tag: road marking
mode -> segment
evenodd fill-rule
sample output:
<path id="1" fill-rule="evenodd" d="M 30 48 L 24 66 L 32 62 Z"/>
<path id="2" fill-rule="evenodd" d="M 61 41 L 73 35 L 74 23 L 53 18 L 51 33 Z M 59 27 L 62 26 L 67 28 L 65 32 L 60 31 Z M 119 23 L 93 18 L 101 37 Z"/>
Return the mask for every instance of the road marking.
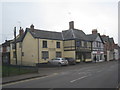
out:
<path id="1" fill-rule="evenodd" d="M 70 81 L 72 83 L 78 80 L 82 79 L 86 77 L 87 77 L 89 76 L 85 76 L 81 77 L 77 79 Z"/>
<path id="2" fill-rule="evenodd" d="M 1 85 L 3 86 L 7 86 L 19 83 L 26 82 L 30 81 L 35 80 L 41 79 L 53 76 L 58 75 L 58 73 L 52 73 L 54 74 L 42 77 L 34 78 L 25 80 L 14 82 L 9 83 Z"/>
<path id="3" fill-rule="evenodd" d="M 102 72 L 102 70 L 98 70 L 100 71 L 96 71 L 98 72 Z"/>
<path id="4" fill-rule="evenodd" d="M 79 72 L 81 73 L 77 73 L 80 74 L 90 74 L 90 72 Z"/>

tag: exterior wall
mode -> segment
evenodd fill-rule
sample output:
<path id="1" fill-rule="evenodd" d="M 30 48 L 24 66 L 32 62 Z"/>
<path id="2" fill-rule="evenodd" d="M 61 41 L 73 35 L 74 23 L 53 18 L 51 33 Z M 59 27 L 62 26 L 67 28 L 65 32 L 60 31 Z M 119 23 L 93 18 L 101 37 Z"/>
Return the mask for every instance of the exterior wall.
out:
<path id="1" fill-rule="evenodd" d="M 27 66 L 31 65 L 29 66 L 35 66 L 36 64 L 34 63 L 38 63 L 38 50 L 37 46 L 38 48 L 37 39 L 33 38 L 31 34 L 28 32 L 27 33 L 23 41 L 22 46 L 22 51 L 24 54 L 22 57 L 22 65 L 29 65 Z"/>
<path id="2" fill-rule="evenodd" d="M 71 50 L 69 51 L 74 50 L 75 50 L 75 40 L 66 40 L 68 41 L 63 41 L 64 50 L 68 50 L 66 51 Z"/>
<path id="3" fill-rule="evenodd" d="M 64 57 L 70 57 L 75 58 L 75 51 L 64 51 Z"/>
<path id="4" fill-rule="evenodd" d="M 19 47 L 19 43 L 21 42 L 18 42 L 17 45 L 17 63 L 18 65 L 22 65 L 22 54 L 20 53 L 22 53 L 21 49 L 23 49 Z"/>
<path id="5" fill-rule="evenodd" d="M 69 57 L 76 58 L 75 47 L 75 40 L 66 40 L 68 41 L 63 41 L 64 53 L 63 57 Z"/>
<path id="6" fill-rule="evenodd" d="M 64 53 L 63 50 L 63 41 L 59 40 L 55 40 L 41 39 L 36 39 L 33 37 L 32 36 L 28 31 L 22 43 L 22 48 L 19 47 L 19 43 L 21 42 L 17 43 L 17 61 L 18 65 L 21 65 L 34 66 L 38 63 L 47 63 L 48 61 L 49 60 L 56 57 L 56 52 L 61 52 L 62 55 L 61 56 L 62 58 L 64 54 L 62 53 Z M 13 51 L 14 53 L 15 49 L 12 49 L 12 43 L 10 46 L 11 48 L 10 50 L 11 54 L 10 52 L 11 60 L 11 64 L 16 64 L 16 60 L 13 56 Z M 49 53 L 49 58 L 45 60 L 43 59 L 42 58 L 42 51 L 48 51 Z M 47 48 L 43 48 L 43 41 L 47 41 Z M 56 48 L 56 42 L 60 42 L 60 48 Z M 22 53 L 24 54 L 22 57 Z"/>
<path id="7" fill-rule="evenodd" d="M 76 62 L 80 62 L 83 61 L 87 62 L 91 61 L 91 42 L 89 42 L 78 40 L 67 40 L 69 41 L 64 41 L 64 57 L 71 57 L 76 59 Z"/>
<path id="8" fill-rule="evenodd" d="M 47 63 L 48 61 L 49 60 L 55 58 L 56 58 L 56 52 L 61 52 L 62 55 L 60 56 L 63 57 L 63 41 L 59 40 L 53 40 L 43 39 L 39 39 L 39 49 L 40 53 L 39 51 L 40 61 L 39 59 L 40 62 L 38 63 Z M 49 58 L 45 60 L 43 59 L 42 58 L 42 51 L 48 51 L 49 53 Z M 43 41 L 47 41 L 47 48 L 43 48 L 42 44 L 43 46 Z M 56 48 L 56 42 L 60 42 L 60 48 Z"/>
<path id="9" fill-rule="evenodd" d="M 114 56 L 115 60 L 117 60 L 119 59 L 119 53 L 118 49 L 114 49 L 115 54 L 115 58 Z"/>
<path id="10" fill-rule="evenodd" d="M 113 60 L 114 58 L 113 52 L 108 50 L 107 51 L 107 61 Z"/>
<path id="11" fill-rule="evenodd" d="M 13 53 L 15 50 L 16 49 L 12 49 L 12 42 L 10 45 L 10 64 L 16 65 L 15 64 L 15 58 L 13 58 Z"/>

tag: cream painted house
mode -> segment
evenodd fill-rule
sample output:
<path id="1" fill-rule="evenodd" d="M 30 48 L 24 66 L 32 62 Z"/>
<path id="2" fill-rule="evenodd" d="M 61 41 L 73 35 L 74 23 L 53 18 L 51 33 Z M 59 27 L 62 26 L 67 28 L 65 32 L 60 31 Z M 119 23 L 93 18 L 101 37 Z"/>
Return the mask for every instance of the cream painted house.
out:
<path id="1" fill-rule="evenodd" d="M 40 30 L 34 29 L 34 27 L 32 24 L 30 28 L 26 28 L 26 30 L 24 34 L 20 37 L 17 40 L 17 63 L 19 65 L 35 66 L 38 63 L 47 63 L 48 61 L 49 60 L 56 57 L 63 57 L 63 46 L 62 33 L 60 32 L 55 32 Z M 14 51 L 14 47 L 15 46 L 12 47 L 13 43 L 12 45 L 11 43 L 11 48 L 12 48 L 11 51 L 11 64 L 16 64 L 15 61 L 16 63 L 15 59 L 14 54 L 15 49 Z"/>
<path id="2" fill-rule="evenodd" d="M 47 63 L 48 61 L 49 60 L 58 57 L 70 57 L 75 58 L 77 62 L 84 62 L 91 61 L 91 43 L 89 39 L 87 38 L 85 33 L 81 30 L 80 30 L 74 28 L 74 23 L 73 21 L 69 23 L 69 29 L 67 30 L 63 30 L 62 32 L 58 32 L 48 31 L 36 29 L 35 30 L 34 25 L 31 25 L 30 28 L 26 28 L 25 32 L 20 36 L 17 39 L 17 64 L 19 65 L 36 66 L 36 64 L 43 63 Z M 11 64 L 16 64 L 15 53 L 14 44 L 15 43 L 11 44 Z"/>

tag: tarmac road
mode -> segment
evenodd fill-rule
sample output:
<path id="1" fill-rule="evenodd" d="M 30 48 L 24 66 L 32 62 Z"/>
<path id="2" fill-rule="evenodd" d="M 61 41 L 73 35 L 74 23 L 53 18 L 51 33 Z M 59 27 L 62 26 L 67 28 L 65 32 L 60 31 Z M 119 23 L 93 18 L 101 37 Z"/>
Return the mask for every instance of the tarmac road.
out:
<path id="1" fill-rule="evenodd" d="M 79 64 L 70 66 L 66 66 L 58 68 L 52 68 L 51 72 L 53 72 L 53 73 L 47 76 L 35 78 L 21 81 L 7 84 L 2 86 L 4 87 L 2 88 L 48 88 L 52 89 L 57 88 L 117 88 L 118 86 L 118 62 L 116 61 L 111 61 L 107 62 L 91 63 Z"/>

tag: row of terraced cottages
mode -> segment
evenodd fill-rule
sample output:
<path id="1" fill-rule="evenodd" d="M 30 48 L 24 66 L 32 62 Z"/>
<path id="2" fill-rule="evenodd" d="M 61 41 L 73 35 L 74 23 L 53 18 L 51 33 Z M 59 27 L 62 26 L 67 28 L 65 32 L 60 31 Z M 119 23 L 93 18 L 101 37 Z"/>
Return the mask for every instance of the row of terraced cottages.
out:
<path id="1" fill-rule="evenodd" d="M 33 24 L 29 27 L 31 28 L 26 28 L 25 33 L 24 30 L 21 28 L 20 27 L 19 34 L 16 39 L 17 45 L 17 64 L 20 65 L 34 66 L 39 63 L 47 63 L 50 59 L 58 57 L 71 57 L 76 59 L 76 62 L 89 62 L 94 61 L 94 58 L 95 56 L 98 61 L 102 60 L 105 61 L 113 60 L 115 58 L 114 55 L 114 42 L 113 38 L 108 38 L 110 37 L 103 35 L 102 37 L 97 31 L 97 29 L 93 29 L 92 32 L 92 34 L 86 35 L 82 30 L 76 29 L 74 27 L 74 22 L 73 21 L 69 22 L 69 28 L 68 30 L 64 30 L 61 32 L 47 31 L 43 30 L 35 29 Z M 13 40 L 10 44 L 10 64 L 16 64 L 15 49 L 15 40 Z"/>

